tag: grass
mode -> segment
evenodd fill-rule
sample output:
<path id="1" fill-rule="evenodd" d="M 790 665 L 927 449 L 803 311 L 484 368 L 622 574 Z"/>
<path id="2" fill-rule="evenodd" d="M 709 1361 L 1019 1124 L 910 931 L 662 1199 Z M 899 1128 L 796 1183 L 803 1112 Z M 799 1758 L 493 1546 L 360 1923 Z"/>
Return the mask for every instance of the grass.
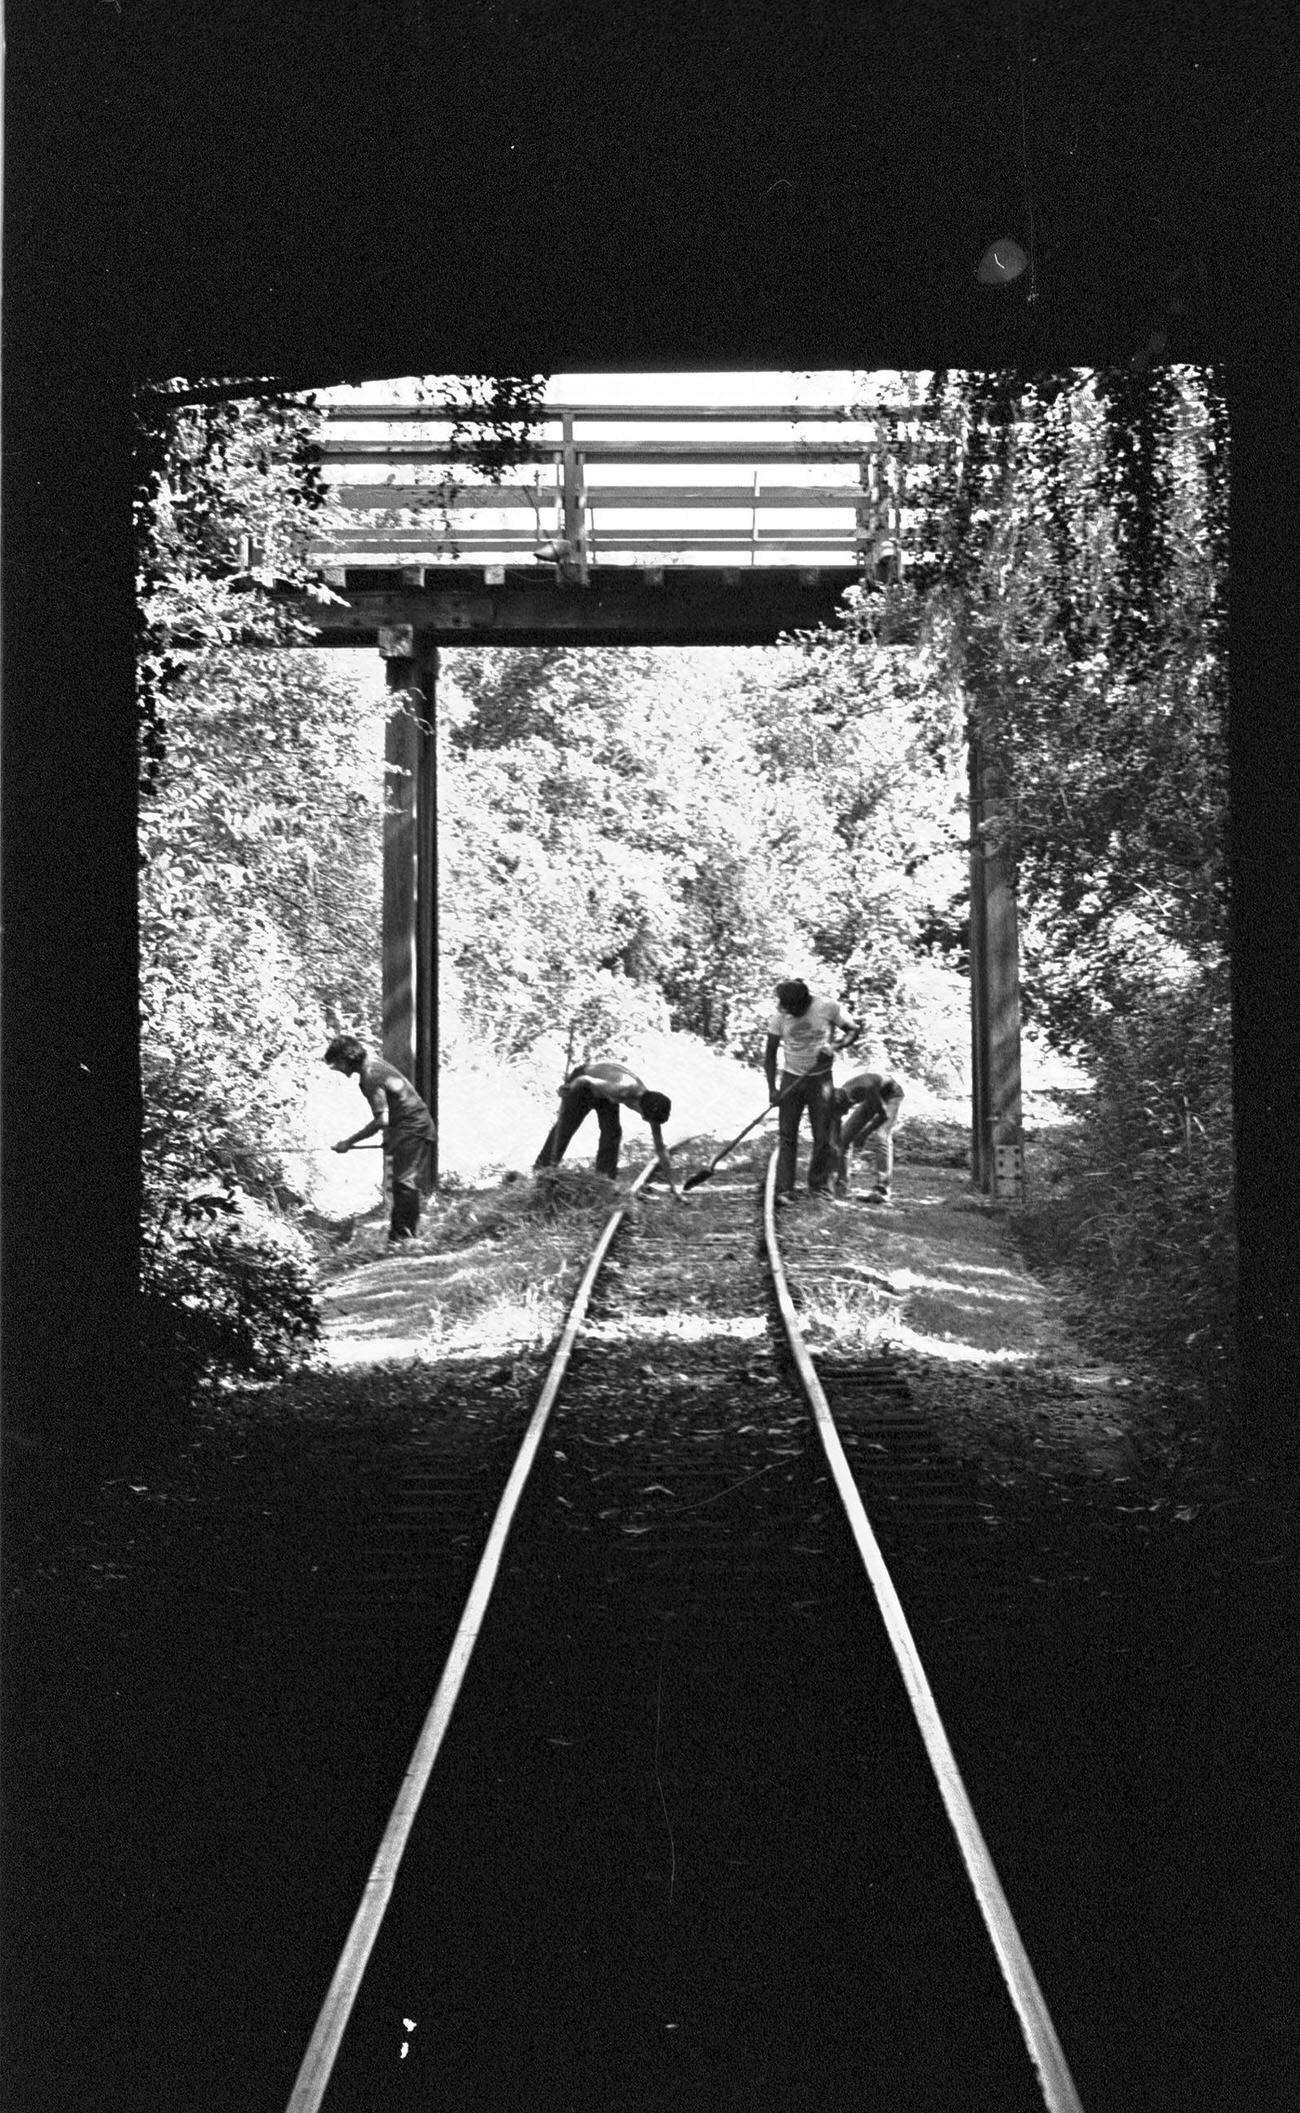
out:
<path id="1" fill-rule="evenodd" d="M 1197 1163 L 1175 1145 L 1152 1146 L 1150 1138 L 1116 1118 L 1101 1122 L 1080 1117 L 1043 1139 L 1038 1156 L 1038 1176 L 1015 1228 L 1023 1255 L 1037 1275 L 1063 1283 L 1077 1330 L 1103 1353 L 1137 1360 L 1161 1372 L 1183 1405 L 1183 1414 L 1219 1442 L 1230 1433 L 1234 1410 L 1235 1245 L 1230 1140 L 1215 1138 Z"/>
<path id="2" fill-rule="evenodd" d="M 562 1167 L 541 1181 L 510 1179 L 499 1185 L 456 1195 L 426 1214 L 419 1237 L 395 1255 L 387 1248 L 384 1218 L 369 1222 L 324 1264 L 331 1320 L 330 1355 L 347 1363 L 408 1355 L 428 1359 L 539 1347 L 555 1333 L 587 1252 L 619 1195 L 613 1182 L 579 1168 Z M 416 1327 L 416 1334 L 385 1334 L 395 1315 L 402 1328 Z"/>
<path id="3" fill-rule="evenodd" d="M 555 1112 L 554 1088 L 531 1068 L 478 1054 L 473 1067 L 446 1070 L 441 1095 L 441 1199 L 423 1218 L 420 1238 L 400 1262 L 385 1255 L 386 1215 L 376 1187 L 378 1155 L 353 1172 L 364 1208 L 333 1220 L 320 1212 L 317 1239 L 323 1283 L 334 1291 L 333 1355 L 341 1355 L 338 1293 L 346 1285 L 362 1305 L 359 1272 L 379 1260 L 384 1286 L 394 1290 L 409 1280 L 418 1331 L 385 1343 L 379 1292 L 371 1317 L 359 1313 L 348 1356 L 456 1357 L 485 1348 L 538 1347 L 555 1333 L 581 1263 L 619 1190 L 590 1169 L 596 1140 L 594 1123 L 579 1133 L 570 1156 L 546 1182 L 534 1181 L 530 1167 Z M 684 1177 L 762 1111 L 767 1089 L 759 1067 L 722 1055 L 690 1036 L 649 1033 L 625 1053 L 632 1069 L 674 1100 L 665 1135 Z M 897 1300 L 867 1283 L 823 1279 L 811 1293 L 805 1320 L 816 1336 L 854 1354 L 870 1355 L 898 1341 Z M 969 1118 L 965 1101 L 946 1100 L 909 1081 L 897 1148 L 899 1163 L 954 1168 L 969 1165 Z M 621 1184 L 649 1151 L 649 1134 L 635 1116 L 626 1116 Z M 1060 1119 L 1051 1092 L 1027 1096 L 1030 1120 Z M 349 1175 L 349 1160 L 329 1156 L 331 1180 Z M 757 1137 L 775 1138 L 774 1120 Z M 324 1126 L 338 1125 L 333 1107 Z"/>
<path id="4" fill-rule="evenodd" d="M 849 1275 L 822 1273 L 811 1275 L 801 1287 L 800 1322 L 812 1349 L 833 1347 L 837 1354 L 870 1356 L 898 1346 L 900 1339 L 898 1316 L 901 1297 L 872 1282 Z"/>
<path id="5" fill-rule="evenodd" d="M 1224 1374 L 1221 1212 L 1145 1160 L 1138 1185 L 1122 1144 L 1094 1121 L 1087 1082 L 1027 1049 L 1024 1103 L 1027 1204 L 1012 1214 L 1023 1253 L 1034 1271 L 1064 1290 L 1097 1354 L 1162 1361 L 1192 1397 L 1223 1394 Z M 473 1067 L 445 1070 L 440 1103 L 442 1201 L 428 1212 L 408 1263 L 384 1265 L 391 1285 L 398 1267 L 420 1268 L 420 1355 L 455 1355 L 484 1342 L 537 1344 L 556 1327 L 580 1257 L 615 1198 L 615 1186 L 591 1172 L 596 1128 L 586 1126 L 553 1181 L 535 1183 L 530 1167 L 555 1112 L 554 1081 L 530 1066 L 477 1055 Z M 685 1035 L 647 1034 L 624 1054 L 641 1077 L 674 1100 L 666 1137 L 685 1176 L 764 1107 L 765 1086 L 757 1060 L 741 1063 Z M 382 1252 L 385 1222 L 378 1153 L 358 1160 L 322 1154 L 332 1188 L 318 1203 L 316 1241 L 324 1286 L 336 1288 Z M 859 1355 L 900 1343 L 896 1301 L 865 1283 L 826 1279 L 812 1292 L 805 1320 L 817 1335 Z M 944 1099 L 907 1079 L 896 1149 L 899 1166 L 963 1168 L 970 1164 L 969 1110 L 965 1098 Z M 649 1152 L 649 1134 L 635 1116 L 627 1116 L 621 1178 Z M 320 1117 L 321 1135 L 338 1134 L 340 1110 L 332 1104 Z M 354 1114 L 345 1083 L 331 1078 L 324 1092 L 343 1086 L 347 1122 Z M 350 1206 L 341 1200 L 340 1181 L 354 1184 Z"/>

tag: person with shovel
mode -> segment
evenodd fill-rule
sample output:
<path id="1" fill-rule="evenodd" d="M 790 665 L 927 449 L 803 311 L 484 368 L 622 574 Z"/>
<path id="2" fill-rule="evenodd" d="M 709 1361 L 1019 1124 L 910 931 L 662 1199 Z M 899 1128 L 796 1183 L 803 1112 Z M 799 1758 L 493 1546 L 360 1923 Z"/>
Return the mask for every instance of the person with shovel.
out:
<path id="1" fill-rule="evenodd" d="M 392 1198 L 389 1244 L 405 1242 L 417 1234 L 422 1197 L 429 1184 L 429 1146 L 436 1133 L 433 1121 L 425 1102 L 399 1069 L 380 1056 L 372 1054 L 355 1036 L 334 1036 L 323 1055 L 324 1064 L 344 1076 L 357 1075 L 359 1086 L 371 1109 L 371 1120 L 350 1136 L 337 1142 L 332 1149 L 343 1154 L 378 1132 L 384 1152 L 390 1155 Z"/>
<path id="2" fill-rule="evenodd" d="M 671 1113 L 670 1098 L 648 1088 L 629 1067 L 616 1061 L 600 1060 L 582 1064 L 569 1074 L 561 1090 L 558 1116 L 534 1164 L 535 1172 L 556 1167 L 581 1124 L 594 1108 L 600 1133 L 594 1171 L 612 1180 L 617 1173 L 622 1133 L 620 1110 L 625 1107 L 640 1115 L 649 1127 L 658 1163 L 676 1201 L 686 1201 L 661 1132 Z"/>
<path id="3" fill-rule="evenodd" d="M 869 1069 L 854 1073 L 832 1092 L 832 1120 L 831 1143 L 835 1176 L 834 1193 L 838 1198 L 847 1199 L 850 1162 L 856 1147 L 871 1142 L 877 1181 L 865 1200 L 883 1205 L 892 1201 L 893 1135 L 903 1100 L 903 1088 L 891 1077 Z"/>
<path id="4" fill-rule="evenodd" d="M 808 1175 L 808 1194 L 830 1198 L 833 1163 L 832 1136 L 832 1052 L 855 1039 L 861 1029 L 835 1000 L 815 997 L 802 979 L 788 979 L 776 985 L 777 1010 L 768 1017 L 764 1064 L 770 1104 L 778 1106 L 778 1154 L 775 1187 L 777 1201 L 786 1204 L 793 1198 L 800 1122 L 807 1109 L 813 1142 Z M 782 1069 L 778 1079 L 778 1054 Z"/>

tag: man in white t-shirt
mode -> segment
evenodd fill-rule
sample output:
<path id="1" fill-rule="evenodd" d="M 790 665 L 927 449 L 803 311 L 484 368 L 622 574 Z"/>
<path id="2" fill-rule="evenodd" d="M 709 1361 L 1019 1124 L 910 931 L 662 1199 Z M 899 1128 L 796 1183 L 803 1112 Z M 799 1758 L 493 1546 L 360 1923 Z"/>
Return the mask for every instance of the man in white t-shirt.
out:
<path id="1" fill-rule="evenodd" d="M 836 1001 L 813 996 L 802 979 L 790 979 L 776 985 L 777 1011 L 768 1017 L 764 1065 L 771 1101 L 779 1106 L 779 1140 L 776 1183 L 777 1200 L 786 1202 L 793 1196 L 800 1121 L 807 1108 L 812 1136 L 812 1151 L 808 1174 L 809 1194 L 829 1196 L 833 1162 L 832 1133 L 833 1102 L 832 1053 L 855 1038 L 860 1029 Z M 779 1079 L 777 1069 L 778 1053 L 782 1061 Z"/>

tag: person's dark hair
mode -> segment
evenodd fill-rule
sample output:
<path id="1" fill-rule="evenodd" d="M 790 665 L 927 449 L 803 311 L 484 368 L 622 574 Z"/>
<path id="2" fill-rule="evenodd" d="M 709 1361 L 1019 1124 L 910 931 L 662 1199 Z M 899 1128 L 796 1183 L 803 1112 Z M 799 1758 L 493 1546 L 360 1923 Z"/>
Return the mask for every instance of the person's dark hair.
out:
<path id="1" fill-rule="evenodd" d="M 640 1111 L 645 1121 L 657 1123 L 661 1126 L 668 1120 L 671 1113 L 671 1101 L 666 1095 L 647 1089 L 641 1097 Z"/>
<path id="2" fill-rule="evenodd" d="M 355 1036 L 343 1034 L 333 1038 L 327 1047 L 322 1060 L 328 1064 L 344 1063 L 348 1065 L 359 1064 L 364 1060 L 366 1053 L 365 1045 Z"/>
<path id="3" fill-rule="evenodd" d="M 811 993 L 806 983 L 799 979 L 792 979 L 776 985 L 776 995 L 779 1007 L 792 1017 L 798 1018 L 806 1013 L 811 1003 Z"/>

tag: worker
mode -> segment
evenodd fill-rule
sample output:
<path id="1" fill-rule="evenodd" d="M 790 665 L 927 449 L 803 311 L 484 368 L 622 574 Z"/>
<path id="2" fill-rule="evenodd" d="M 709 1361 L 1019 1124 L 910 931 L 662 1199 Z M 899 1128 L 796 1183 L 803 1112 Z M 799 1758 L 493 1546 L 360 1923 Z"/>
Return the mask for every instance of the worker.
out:
<path id="1" fill-rule="evenodd" d="M 809 1195 L 831 1197 L 832 1063 L 834 1051 L 855 1039 L 860 1029 L 837 1001 L 814 996 L 802 979 L 787 979 L 776 985 L 777 1010 L 767 1017 L 764 1065 L 771 1104 L 779 1106 L 779 1140 L 775 1187 L 777 1203 L 787 1204 L 794 1194 L 799 1128 L 806 1108 L 813 1140 L 807 1182 Z M 777 1070 L 778 1054 L 781 1061 L 780 1077 Z"/>
<path id="2" fill-rule="evenodd" d="M 625 1107 L 640 1115 L 649 1127 L 658 1163 L 676 1201 L 686 1201 L 661 1132 L 672 1111 L 669 1097 L 649 1089 L 629 1067 L 617 1061 L 597 1060 L 580 1064 L 566 1079 L 561 1091 L 558 1116 L 534 1164 L 537 1171 L 557 1166 L 578 1128 L 594 1108 L 600 1132 L 595 1167 L 597 1173 L 613 1179 L 617 1173 L 622 1132 L 620 1112 Z"/>
<path id="3" fill-rule="evenodd" d="M 893 1137 L 904 1095 L 902 1087 L 890 1076 L 866 1068 L 850 1076 L 832 1092 L 832 1144 L 835 1196 L 847 1199 L 849 1168 L 855 1149 L 870 1141 L 877 1180 L 865 1200 L 876 1205 L 892 1201 Z"/>
<path id="4" fill-rule="evenodd" d="M 425 1102 L 402 1072 L 383 1057 L 372 1054 L 356 1036 L 336 1035 L 325 1050 L 323 1062 L 342 1076 L 357 1075 L 361 1092 L 371 1108 L 371 1118 L 361 1129 L 334 1144 L 335 1152 L 344 1153 L 377 1133 L 389 1159 L 392 1187 L 389 1244 L 404 1243 L 417 1235 L 422 1198 L 430 1186 L 431 1145 L 437 1131 Z"/>

